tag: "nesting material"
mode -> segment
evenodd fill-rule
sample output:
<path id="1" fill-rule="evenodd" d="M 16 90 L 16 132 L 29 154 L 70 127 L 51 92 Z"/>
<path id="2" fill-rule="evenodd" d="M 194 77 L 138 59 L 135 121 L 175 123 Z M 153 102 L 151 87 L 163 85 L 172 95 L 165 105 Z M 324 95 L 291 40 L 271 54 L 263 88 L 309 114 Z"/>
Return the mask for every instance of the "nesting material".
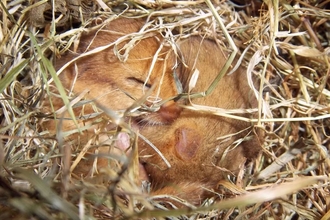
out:
<path id="1" fill-rule="evenodd" d="M 0 146 L 0 218 L 81 219 L 92 217 L 97 219 L 118 218 L 157 218 L 166 217 L 186 219 L 190 216 L 197 218 L 242 219 L 256 218 L 261 219 L 329 219 L 329 177 L 330 123 L 329 36 L 330 18 L 327 1 L 305 1 L 301 2 L 265 1 L 203 1 L 134 0 L 130 1 L 76 0 L 53 1 L 2 1 L 0 13 L 1 18 L 0 29 L 0 135 L 1 139 Z M 48 86 L 54 82 L 67 108 L 76 104 L 83 105 L 83 94 L 72 101 L 59 81 L 60 70 L 56 72 L 53 65 L 56 59 L 69 49 L 76 49 L 82 33 L 98 29 L 120 16 L 138 18 L 148 18 L 150 26 L 145 31 L 159 29 L 170 38 L 186 38 L 197 35 L 213 39 L 235 57 L 235 62 L 228 62 L 228 69 L 235 69 L 235 65 L 244 65 L 248 79 L 258 76 L 261 89 L 254 89 L 254 94 L 259 100 L 258 108 L 254 109 L 230 111 L 206 106 L 190 105 L 190 109 L 253 122 L 266 133 L 262 152 L 251 166 L 229 180 L 219 182 L 219 188 L 224 192 L 216 198 L 210 198 L 200 207 L 194 207 L 177 198 L 173 198 L 184 204 L 183 208 L 169 210 L 155 198 L 142 192 L 148 190 L 148 182 L 142 187 L 136 184 L 137 153 L 119 155 L 110 159 L 114 169 L 100 170 L 97 179 L 83 179 L 70 173 L 84 156 L 90 146 L 98 143 L 98 130 L 78 154 L 72 146 L 65 142 L 65 137 L 78 131 L 60 132 L 55 136 L 40 128 L 40 121 L 53 116 L 43 114 L 41 109 L 44 96 L 53 89 Z M 122 116 L 95 105 L 95 113 L 88 116 L 97 118 L 104 111 L 108 118 L 102 118 L 94 123 L 105 123 L 109 118 L 119 126 L 112 133 L 114 139 L 120 135 L 125 138 L 119 145 L 127 148 L 127 138 L 132 145 L 136 143 L 121 120 Z M 245 111 L 255 112 L 257 117 L 251 119 L 238 116 Z M 127 51 L 119 51 L 120 58 L 124 61 L 129 51 L 129 45 Z M 111 180 L 111 184 L 105 185 L 106 180 Z M 171 36 L 173 30 L 179 34 Z"/>

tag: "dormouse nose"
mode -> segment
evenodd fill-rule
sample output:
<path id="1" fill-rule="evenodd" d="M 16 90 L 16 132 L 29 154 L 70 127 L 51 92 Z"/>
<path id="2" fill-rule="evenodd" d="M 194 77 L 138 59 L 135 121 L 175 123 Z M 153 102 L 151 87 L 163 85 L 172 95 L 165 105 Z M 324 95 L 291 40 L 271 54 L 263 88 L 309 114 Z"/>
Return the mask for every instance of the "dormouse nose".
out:
<path id="1" fill-rule="evenodd" d="M 182 110 L 182 107 L 179 106 L 177 102 L 171 101 L 169 101 L 162 105 L 158 111 L 158 113 L 164 122 L 168 123 L 172 123 L 174 121 L 179 117 Z"/>

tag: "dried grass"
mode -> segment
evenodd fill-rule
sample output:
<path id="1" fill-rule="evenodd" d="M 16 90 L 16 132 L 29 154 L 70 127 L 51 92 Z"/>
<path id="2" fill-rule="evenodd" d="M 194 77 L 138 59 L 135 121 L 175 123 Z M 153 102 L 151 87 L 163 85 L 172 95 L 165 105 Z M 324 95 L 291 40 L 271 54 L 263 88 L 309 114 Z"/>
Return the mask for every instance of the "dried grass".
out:
<path id="1" fill-rule="evenodd" d="M 330 42 L 329 31 L 329 3 L 325 1 L 265 1 L 260 11 L 252 8 L 259 2 L 254 0 L 247 10 L 233 10 L 234 4 L 230 2 L 222 2 L 212 10 L 210 2 L 198 1 L 107 1 L 97 0 L 98 9 L 94 8 L 93 13 L 88 13 L 88 1 L 57 1 L 57 12 L 65 10 L 60 3 L 70 3 L 81 2 L 82 6 L 71 19 L 64 14 L 54 16 L 48 21 L 42 20 L 37 16 L 41 9 L 35 6 L 47 1 L 40 2 L 32 6 L 26 0 L 18 1 L 1 1 L 0 46 L 0 121 L 0 165 L 0 219 L 68 219 L 153 218 L 209 219 L 213 217 L 220 219 L 330 219 L 329 175 L 330 121 L 330 92 L 328 47 Z M 81 32 L 89 30 L 90 24 L 102 18 L 104 22 L 92 28 L 96 29 L 119 15 L 130 17 L 145 17 L 158 23 L 150 28 L 176 29 L 181 31 L 181 38 L 198 34 L 216 39 L 230 52 L 236 52 L 235 47 L 229 47 L 231 39 L 237 46 L 241 64 L 246 66 L 248 75 L 259 75 L 262 89 L 254 91 L 259 100 L 258 109 L 248 109 L 258 113 L 256 120 L 238 116 L 243 110 L 231 110 L 192 105 L 191 109 L 253 122 L 267 131 L 263 152 L 258 158 L 252 168 L 248 169 L 231 182 L 220 182 L 222 201 L 207 200 L 203 206 L 176 210 L 168 210 L 141 192 L 141 187 L 134 184 L 137 154 L 131 157 L 119 156 L 110 158 L 114 169 L 101 171 L 100 178 L 93 182 L 69 176 L 75 164 L 82 160 L 85 152 L 92 144 L 98 143 L 98 133 L 86 144 L 71 166 L 69 157 L 76 152 L 58 138 L 54 138 L 40 128 L 38 123 L 42 118 L 40 107 L 44 93 L 49 93 L 49 78 L 54 81 L 68 109 L 77 103 L 82 105 L 81 97 L 73 101 L 67 95 L 57 76 L 61 71 L 55 72 L 52 62 L 53 56 L 59 56 L 72 45 L 76 46 Z M 100 107 L 93 116 L 98 124 L 103 122 L 97 117 L 103 111 L 123 128 L 129 130 L 121 120 L 121 115 Z M 227 40 L 214 17 L 215 11 L 219 14 L 231 38 Z M 83 23 L 73 28 L 65 26 L 62 18 Z M 107 186 L 102 183 L 110 178 L 113 183 Z M 64 137 L 70 134 L 58 133 Z M 248 177 L 254 175 L 254 182 Z"/>

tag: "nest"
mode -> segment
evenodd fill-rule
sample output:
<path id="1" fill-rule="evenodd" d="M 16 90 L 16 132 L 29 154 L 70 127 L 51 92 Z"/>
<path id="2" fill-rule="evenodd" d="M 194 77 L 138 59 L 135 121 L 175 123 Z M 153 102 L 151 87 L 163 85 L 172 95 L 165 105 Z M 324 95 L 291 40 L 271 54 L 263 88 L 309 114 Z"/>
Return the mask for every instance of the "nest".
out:
<path id="1" fill-rule="evenodd" d="M 0 111 L 0 165 L 0 218 L 36 219 L 138 218 L 159 217 L 207 219 L 214 217 L 221 219 L 330 219 L 329 196 L 330 100 L 330 92 L 328 47 L 330 42 L 328 1 L 248 1 L 239 0 L 233 1 L 142 1 L 68 0 L 46 1 L 2 1 L 0 13 L 2 19 L 0 31 L 0 90 L 1 94 Z M 113 158 L 114 169 L 99 178 L 111 178 L 112 185 L 106 186 L 101 181 L 71 180 L 68 174 L 70 170 L 70 153 L 59 140 L 39 128 L 39 121 L 47 116 L 41 114 L 42 99 L 50 79 L 57 80 L 52 61 L 54 57 L 58 57 L 71 47 L 76 48 L 81 33 L 95 29 L 119 16 L 132 17 L 144 17 L 159 24 L 153 28 L 176 29 L 182 38 L 197 35 L 217 39 L 230 53 L 238 51 L 238 65 L 244 65 L 250 73 L 259 76 L 260 82 L 258 117 L 252 120 L 267 132 L 262 153 L 254 163 L 253 169 L 246 171 L 246 175 L 254 175 L 254 181 L 242 183 L 243 177 L 239 177 L 231 182 L 218 183 L 223 189 L 223 201 L 206 200 L 202 206 L 170 210 L 141 193 L 141 187 L 134 184 L 134 164 L 127 158 Z"/>

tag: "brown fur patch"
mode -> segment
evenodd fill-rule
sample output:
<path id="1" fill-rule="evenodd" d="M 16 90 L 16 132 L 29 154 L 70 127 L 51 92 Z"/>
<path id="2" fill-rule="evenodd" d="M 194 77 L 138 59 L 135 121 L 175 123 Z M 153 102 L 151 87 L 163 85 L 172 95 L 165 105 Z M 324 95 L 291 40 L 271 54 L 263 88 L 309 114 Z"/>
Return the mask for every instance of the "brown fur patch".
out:
<path id="1" fill-rule="evenodd" d="M 167 167 L 164 162 L 146 142 L 139 140 L 140 159 L 152 183 L 154 194 L 162 194 L 167 193 L 180 196 L 195 204 L 199 204 L 205 197 L 205 187 L 216 188 L 217 183 L 226 176 L 225 169 L 235 173 L 243 161 L 254 158 L 260 149 L 258 140 L 255 136 L 235 146 L 235 141 L 248 135 L 252 124 L 241 121 L 183 109 L 178 105 L 189 102 L 181 99 L 179 102 L 163 105 L 158 112 L 148 114 L 138 121 L 139 130 L 146 137 L 158 148 L 171 164 L 171 168 Z M 156 96 L 158 91 L 160 99 L 164 100 L 177 95 L 177 89 L 173 77 L 174 57 L 165 55 L 172 53 L 170 47 L 163 48 L 149 76 L 146 74 L 149 72 L 153 57 L 164 39 L 158 33 L 151 33 L 149 36 L 139 41 L 130 52 L 128 59 L 124 62 L 119 61 L 113 52 L 113 46 L 99 53 L 80 59 L 75 62 L 78 72 L 72 64 L 60 76 L 65 87 L 70 90 L 73 85 L 73 93 L 79 94 L 88 89 L 87 99 L 94 100 L 112 110 L 123 110 L 131 106 L 136 101 L 130 97 L 138 99 L 144 95 L 144 90 L 151 86 L 157 88 L 150 94 Z M 215 42 L 196 37 L 176 42 L 180 50 L 182 64 L 175 69 L 186 93 L 188 89 L 188 83 L 194 70 L 198 69 L 200 73 L 194 92 L 201 92 L 206 90 L 225 64 L 226 56 Z M 194 104 L 209 106 L 226 109 L 232 109 L 256 107 L 257 102 L 253 98 L 243 69 L 239 68 L 236 72 L 225 76 L 220 81 L 214 91 L 206 97 L 193 99 Z M 107 27 L 100 31 L 87 34 L 81 38 L 81 43 L 78 49 L 78 53 L 112 43 L 121 36 L 138 31 L 145 22 L 128 19 L 119 19 L 114 21 Z M 59 67 L 76 56 L 72 53 L 57 61 Z M 67 130 L 73 124 L 65 123 L 63 129 Z M 61 102 L 54 99 L 57 108 L 61 107 Z M 84 112 L 91 112 L 91 109 L 85 108 Z M 75 114 L 80 114 L 78 109 Z M 230 134 L 233 136 L 224 138 Z"/>

